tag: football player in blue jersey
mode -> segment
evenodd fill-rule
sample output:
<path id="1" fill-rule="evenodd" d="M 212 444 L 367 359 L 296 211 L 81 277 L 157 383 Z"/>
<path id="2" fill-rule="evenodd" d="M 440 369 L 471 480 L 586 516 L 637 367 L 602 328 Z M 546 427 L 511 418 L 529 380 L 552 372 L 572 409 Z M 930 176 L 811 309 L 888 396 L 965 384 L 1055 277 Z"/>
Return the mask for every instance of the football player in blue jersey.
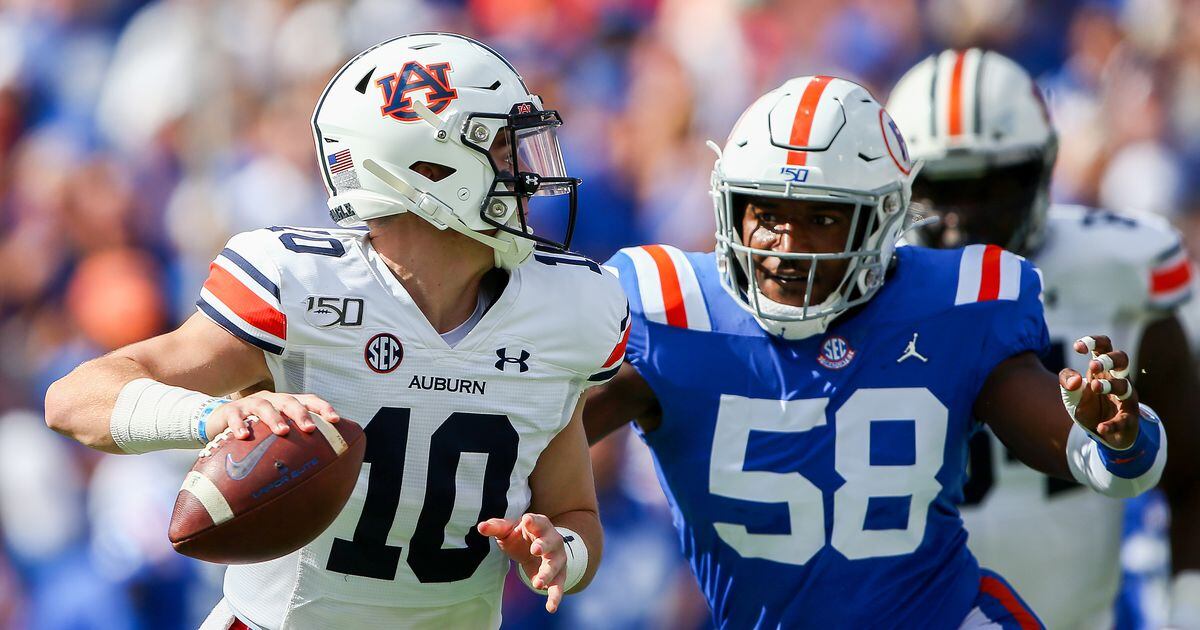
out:
<path id="1" fill-rule="evenodd" d="M 1126 376 L 1128 357 L 1102 336 L 1081 338 L 1074 351 L 1093 354 L 1085 374 L 1065 369 L 1056 379 L 1037 359 L 1048 343 L 1037 270 L 1018 256 L 990 245 L 947 251 L 895 246 L 907 219 L 914 165 L 896 125 L 868 91 L 846 80 L 817 75 L 793 79 L 759 99 L 740 117 L 714 167 L 717 251 L 698 255 L 659 245 L 625 249 L 609 260 L 629 295 L 631 314 L 625 361 L 612 381 L 589 397 L 584 422 L 593 443 L 633 418 L 650 449 L 680 530 L 681 545 L 721 627 L 1040 627 L 1037 617 L 1000 576 L 981 568 L 969 551 L 956 505 L 962 497 L 968 439 L 985 423 L 1017 456 L 1034 468 L 1114 496 L 1134 495 L 1156 484 L 1166 459 L 1166 436 L 1150 409 L 1140 406 Z"/>
<path id="2" fill-rule="evenodd" d="M 1200 630 L 1200 536 L 1195 535 L 1200 512 L 1200 425 L 1193 421 L 1200 397 L 1188 339 L 1176 312 L 1191 294 L 1191 266 L 1179 233 L 1162 217 L 1050 203 L 1050 182 L 1058 141 L 1039 88 L 1021 66 L 992 50 L 945 50 L 918 63 L 893 88 L 887 108 L 906 135 L 912 155 L 925 164 L 914 183 L 914 200 L 943 218 L 939 223 L 911 232 L 908 241 L 934 247 L 959 247 L 971 243 L 995 244 L 1028 257 L 1041 269 L 1051 352 L 1042 358 L 1050 371 L 1066 366 L 1086 369 L 1086 359 L 1067 352 L 1067 341 L 1096 330 L 1105 330 L 1114 345 L 1127 348 L 1139 398 L 1153 405 L 1171 431 L 1172 453 L 1159 486 L 1169 503 L 1172 582 L 1168 626 Z M 972 438 L 970 476 L 965 488 L 962 512 L 971 550 L 981 562 L 1009 578 L 1049 627 L 1068 629 L 1112 628 L 1114 607 L 1121 572 L 1120 541 L 1127 506 L 1075 484 L 1044 476 L 1007 456 L 1005 449 L 984 430 Z M 1077 569 L 1066 577 L 1049 570 L 1069 562 Z M 1081 272 L 1095 275 L 1093 282 L 1078 283 Z"/>

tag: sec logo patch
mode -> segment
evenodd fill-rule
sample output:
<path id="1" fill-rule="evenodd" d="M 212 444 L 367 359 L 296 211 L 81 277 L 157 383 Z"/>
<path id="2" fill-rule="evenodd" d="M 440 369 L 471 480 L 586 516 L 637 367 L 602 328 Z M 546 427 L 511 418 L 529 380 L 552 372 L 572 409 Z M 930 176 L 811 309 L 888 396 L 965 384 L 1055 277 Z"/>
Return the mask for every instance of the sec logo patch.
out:
<path id="1" fill-rule="evenodd" d="M 400 364 L 403 358 L 403 346 L 397 337 L 389 333 L 381 333 L 369 338 L 364 349 L 364 359 L 369 368 L 378 373 L 389 373 L 395 370 Z"/>
<path id="2" fill-rule="evenodd" d="M 841 369 L 845 367 L 852 361 L 856 354 L 849 344 L 843 337 L 837 336 L 831 336 L 822 345 L 821 353 L 817 358 L 818 363 L 829 369 Z"/>

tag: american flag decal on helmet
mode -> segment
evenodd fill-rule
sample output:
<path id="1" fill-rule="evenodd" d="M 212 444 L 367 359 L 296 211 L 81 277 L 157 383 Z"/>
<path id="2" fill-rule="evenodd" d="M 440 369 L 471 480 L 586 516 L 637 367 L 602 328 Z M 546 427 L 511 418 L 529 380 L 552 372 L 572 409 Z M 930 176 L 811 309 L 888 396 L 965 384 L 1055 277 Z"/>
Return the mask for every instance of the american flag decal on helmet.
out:
<path id="1" fill-rule="evenodd" d="M 354 167 L 352 157 L 349 149 L 344 149 L 327 157 L 330 173 L 335 174 L 348 170 Z"/>

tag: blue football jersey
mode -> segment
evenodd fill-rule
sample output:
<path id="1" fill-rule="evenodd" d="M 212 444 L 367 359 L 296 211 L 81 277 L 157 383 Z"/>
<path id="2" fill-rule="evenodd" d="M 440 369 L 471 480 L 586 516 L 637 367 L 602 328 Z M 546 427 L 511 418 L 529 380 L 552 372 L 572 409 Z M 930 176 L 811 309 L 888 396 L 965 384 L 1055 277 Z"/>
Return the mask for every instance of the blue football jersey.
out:
<path id="1" fill-rule="evenodd" d="M 892 271 L 878 294 L 852 316 L 839 319 L 824 335 L 789 342 L 769 334 L 721 288 L 714 254 L 687 253 L 656 245 L 622 250 L 609 261 L 629 296 L 632 324 L 625 356 L 655 391 L 662 408 L 662 426 L 644 436 L 674 514 L 682 548 L 712 608 L 716 623 L 723 627 L 957 627 L 969 613 L 980 589 L 981 570 L 966 547 L 966 535 L 957 511 L 966 472 L 968 438 L 979 427 L 971 408 L 986 378 L 999 361 L 1026 351 L 1042 353 L 1048 345 L 1037 270 L 1023 259 L 993 246 L 972 246 L 962 250 L 897 249 Z"/>

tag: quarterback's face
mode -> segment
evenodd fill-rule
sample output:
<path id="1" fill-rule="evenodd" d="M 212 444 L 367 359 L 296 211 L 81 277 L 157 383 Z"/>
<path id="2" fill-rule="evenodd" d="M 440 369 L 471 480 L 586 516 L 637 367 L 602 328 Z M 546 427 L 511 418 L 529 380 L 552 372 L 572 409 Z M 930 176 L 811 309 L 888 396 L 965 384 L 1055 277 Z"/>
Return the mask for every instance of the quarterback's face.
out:
<path id="1" fill-rule="evenodd" d="M 749 247 L 783 253 L 833 253 L 845 251 L 850 233 L 854 207 L 847 204 L 766 198 L 754 198 L 747 201 L 742 223 L 742 242 Z M 758 287 L 768 299 L 792 306 L 804 306 L 811 261 L 771 256 L 754 255 L 752 259 Z M 824 260 L 817 263 L 810 304 L 818 304 L 828 297 L 840 284 L 849 265 L 850 260 Z"/>

